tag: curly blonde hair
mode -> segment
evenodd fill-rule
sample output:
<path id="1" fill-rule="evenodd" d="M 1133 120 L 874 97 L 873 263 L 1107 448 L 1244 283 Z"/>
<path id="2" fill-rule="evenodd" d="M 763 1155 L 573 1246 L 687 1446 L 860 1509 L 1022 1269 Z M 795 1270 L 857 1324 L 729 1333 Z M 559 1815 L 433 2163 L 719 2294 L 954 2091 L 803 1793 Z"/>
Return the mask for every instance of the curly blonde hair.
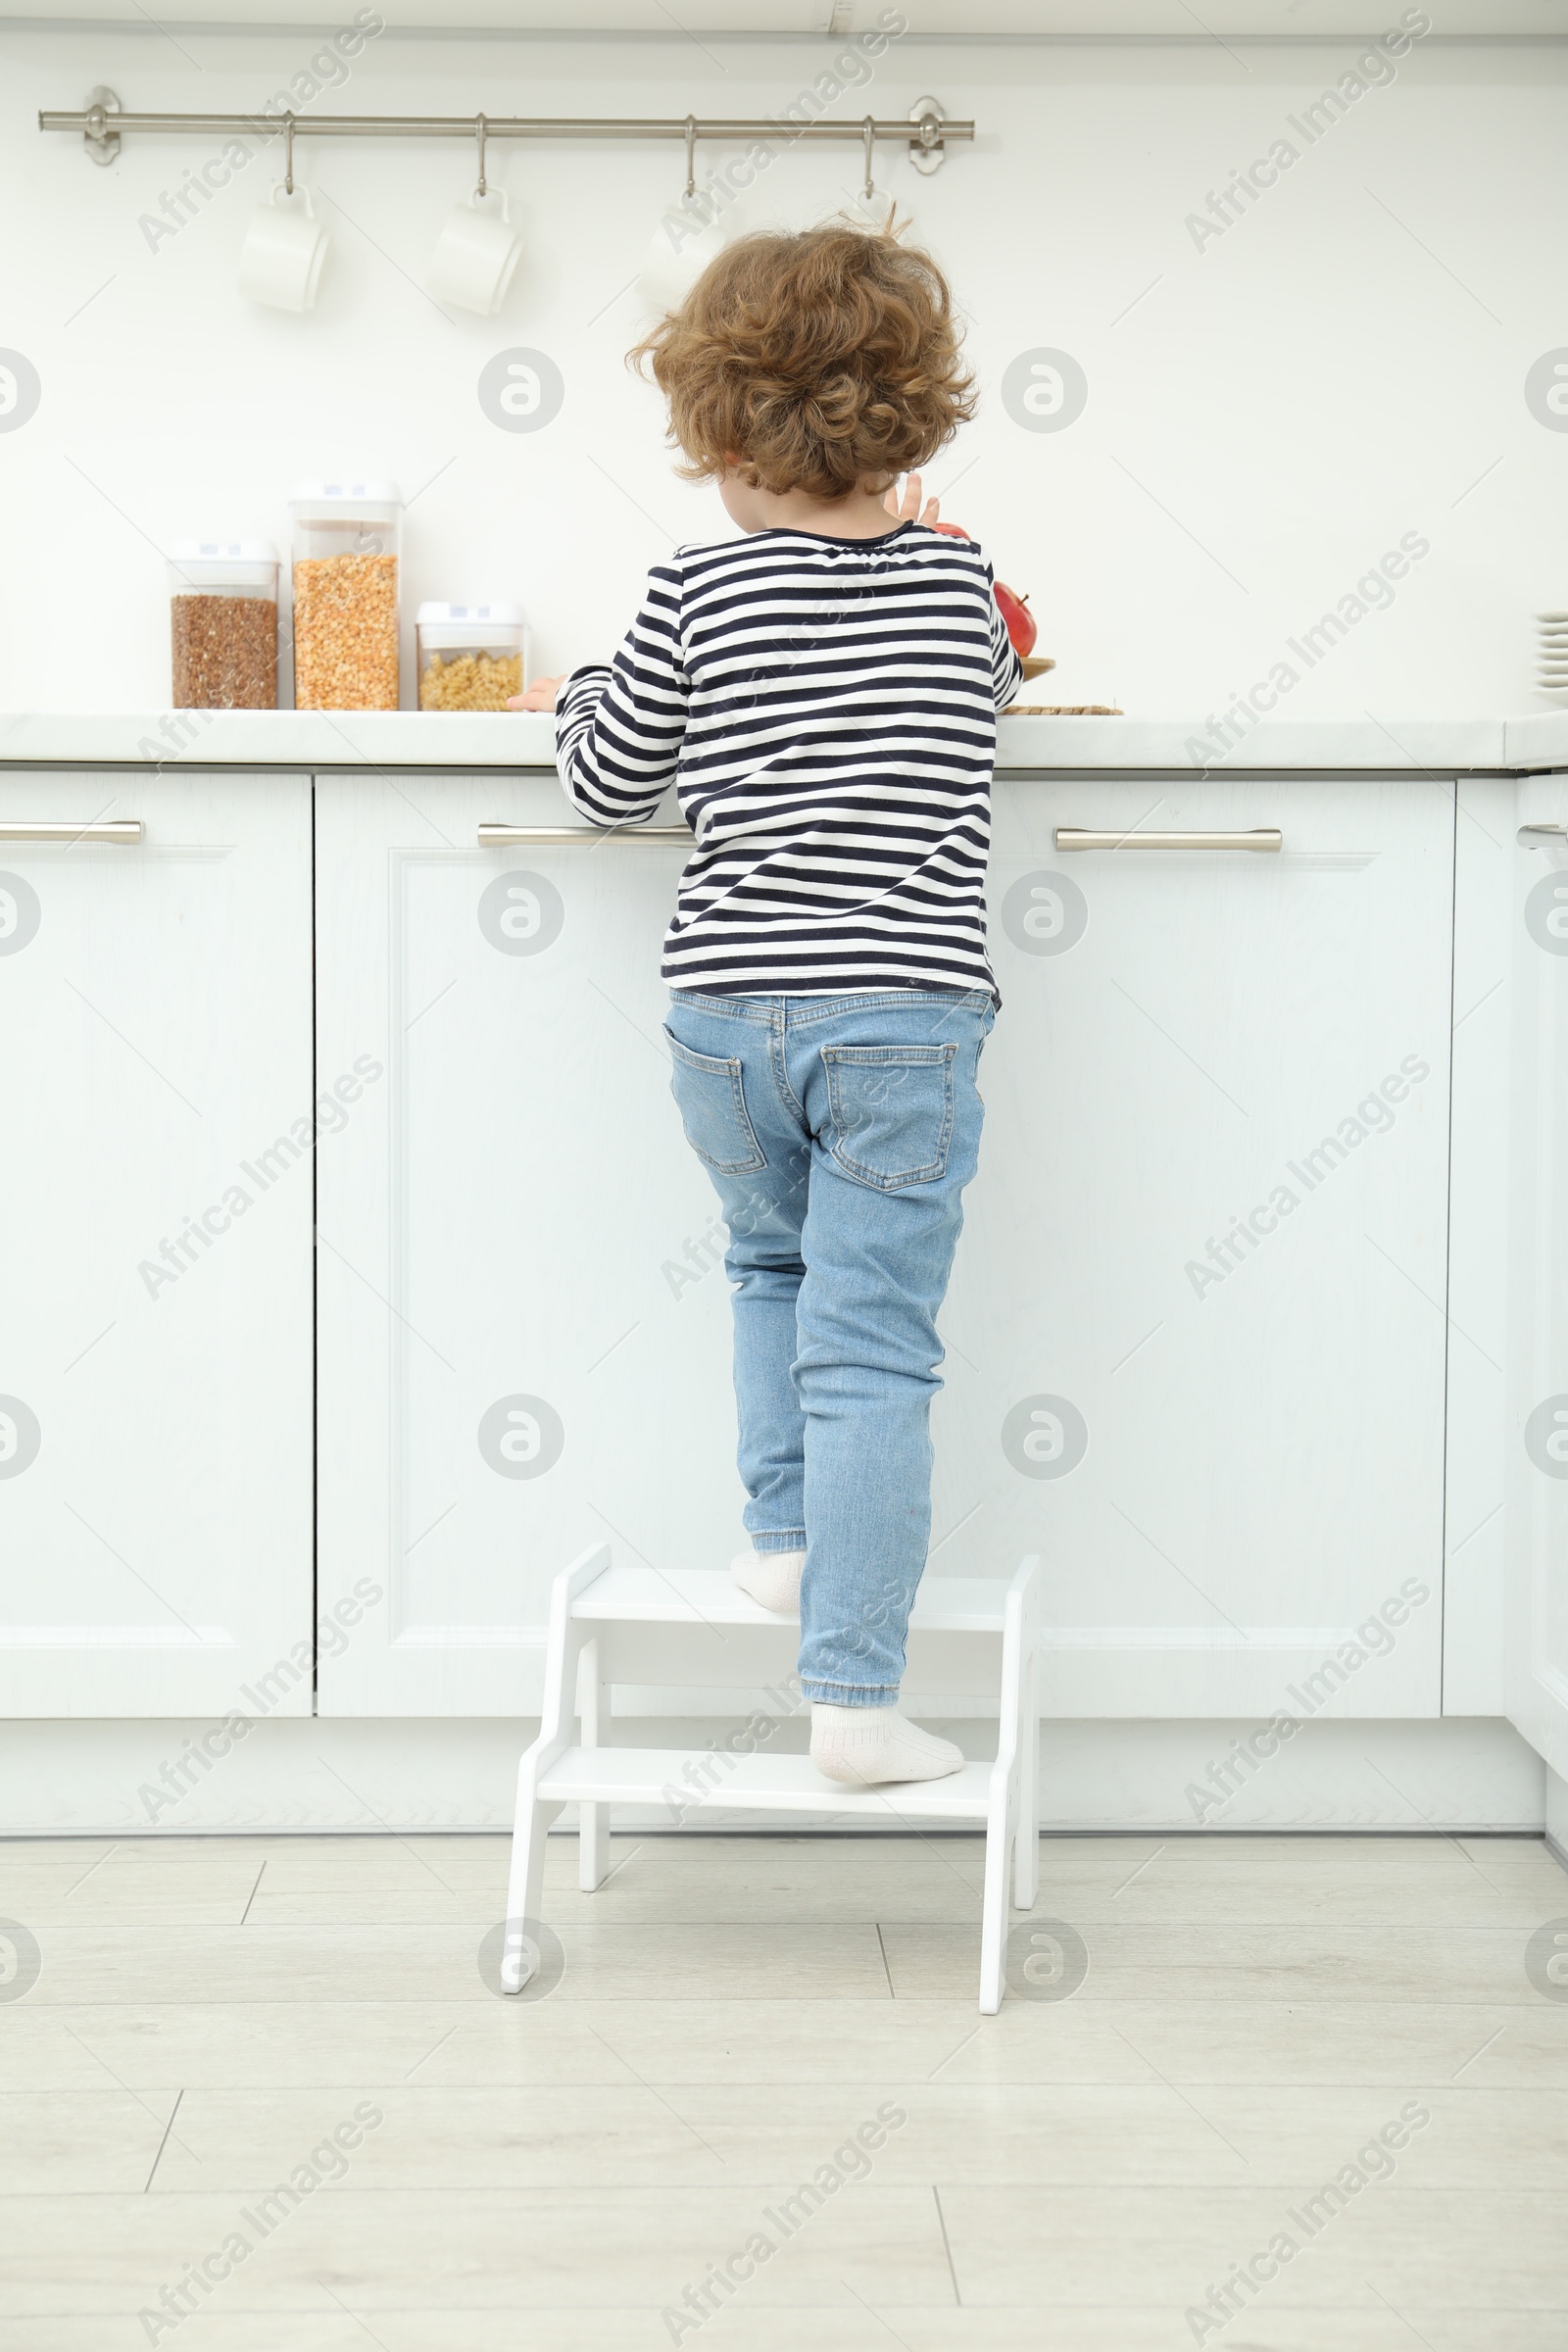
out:
<path id="1" fill-rule="evenodd" d="M 828 502 L 926 464 L 974 413 L 973 377 L 963 368 L 950 289 L 936 262 L 896 235 L 832 224 L 797 234 L 759 232 L 737 240 L 711 263 L 685 299 L 628 356 L 629 364 L 652 375 L 669 402 L 668 440 L 685 454 L 677 472 L 688 480 L 712 479 L 734 468 L 749 485 L 779 494 L 799 490 Z"/>

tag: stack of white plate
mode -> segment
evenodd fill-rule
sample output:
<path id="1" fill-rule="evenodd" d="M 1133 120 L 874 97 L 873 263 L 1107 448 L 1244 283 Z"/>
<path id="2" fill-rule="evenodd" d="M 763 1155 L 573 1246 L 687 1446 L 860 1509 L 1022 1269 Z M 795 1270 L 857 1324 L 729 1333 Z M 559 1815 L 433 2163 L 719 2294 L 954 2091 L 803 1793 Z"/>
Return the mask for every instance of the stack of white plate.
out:
<path id="1" fill-rule="evenodd" d="M 1537 672 L 1535 681 L 1538 691 L 1550 695 L 1568 694 L 1568 611 L 1551 611 L 1537 613 Z"/>

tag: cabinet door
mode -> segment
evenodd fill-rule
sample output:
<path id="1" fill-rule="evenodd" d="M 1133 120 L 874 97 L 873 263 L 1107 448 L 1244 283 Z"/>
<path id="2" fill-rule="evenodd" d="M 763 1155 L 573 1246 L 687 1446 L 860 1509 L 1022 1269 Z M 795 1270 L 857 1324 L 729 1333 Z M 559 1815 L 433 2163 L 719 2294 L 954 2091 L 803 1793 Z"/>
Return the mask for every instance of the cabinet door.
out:
<path id="1" fill-rule="evenodd" d="M 0 773 L 0 814 L 9 824 L 140 818 L 140 843 L 0 841 L 0 1089 L 8 1144 L 0 1163 L 0 1709 L 12 1715 L 185 1715 L 310 1711 L 312 1614 L 312 1116 L 309 779 L 303 777 L 53 771 Z"/>
<path id="2" fill-rule="evenodd" d="M 1528 1465 L 1517 1429 L 1510 1426 L 1510 1371 L 1517 1348 L 1509 1333 L 1510 1189 L 1516 1109 L 1527 1115 L 1539 1072 L 1515 1049 L 1517 977 L 1536 985 L 1540 956 L 1521 918 L 1520 899 L 1547 868 L 1517 844 L 1520 799 L 1542 790 L 1532 779 L 1469 776 L 1460 780 L 1457 797 L 1446 1476 L 1446 1485 L 1443 1702 L 1445 1714 L 1499 1717 L 1507 1711 L 1506 1591 L 1510 1480 Z"/>
<path id="3" fill-rule="evenodd" d="M 1061 1715 L 1434 1714 L 1440 1709 L 1446 1237 L 1454 795 L 1446 782 L 1286 778 L 1180 783 L 1061 778 L 1000 784 L 989 909 L 1004 1006 L 984 1060 L 987 1132 L 947 1313 L 947 1392 L 937 1402 L 937 1564 L 990 1571 L 1032 1548 L 1044 1554 L 1050 1645 L 1045 1703 Z M 1118 849 L 1067 855 L 1053 845 L 1055 825 L 1123 831 L 1280 827 L 1283 851 Z"/>
<path id="4" fill-rule="evenodd" d="M 1542 776 L 1521 782 L 1511 858 L 1512 1010 L 1508 1320 L 1507 1509 L 1507 1714 L 1559 1777 L 1568 1779 L 1568 841 L 1559 829 L 1568 821 L 1568 778 Z"/>
<path id="5" fill-rule="evenodd" d="M 536 1708 L 550 1580 L 588 1543 L 612 1538 L 622 1556 L 664 1567 L 726 1559 L 741 1542 L 728 1362 L 729 1298 L 710 1189 L 669 1100 L 659 952 L 683 850 L 587 833 L 580 844 L 480 849 L 481 821 L 557 826 L 570 820 L 555 777 L 320 777 L 318 781 L 318 1065 L 322 1089 L 362 1066 L 380 1069 L 318 1166 L 320 1710 L 328 1713 L 518 1714 Z"/>

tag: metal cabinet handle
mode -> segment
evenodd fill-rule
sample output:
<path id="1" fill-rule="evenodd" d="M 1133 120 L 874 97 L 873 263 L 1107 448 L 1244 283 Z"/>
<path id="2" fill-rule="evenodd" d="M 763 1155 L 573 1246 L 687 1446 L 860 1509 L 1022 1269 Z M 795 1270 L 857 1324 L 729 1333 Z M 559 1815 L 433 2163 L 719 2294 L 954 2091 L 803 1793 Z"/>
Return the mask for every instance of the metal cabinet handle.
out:
<path id="1" fill-rule="evenodd" d="M 688 827 L 644 827 L 603 828 L 591 826 L 554 827 L 516 825 L 495 822 L 481 822 L 476 831 L 480 848 L 525 844 L 580 844 L 610 838 L 622 843 L 693 844 L 694 837 Z"/>
<path id="2" fill-rule="evenodd" d="M 1103 831 L 1058 825 L 1054 834 L 1057 851 L 1124 850 L 1128 849 L 1229 850 L 1270 853 L 1282 850 L 1282 830 L 1266 827 L 1236 831 Z"/>
<path id="3" fill-rule="evenodd" d="M 107 819 L 80 823 L 67 820 L 0 821 L 0 841 L 84 841 L 137 844 L 144 839 L 143 821 Z"/>

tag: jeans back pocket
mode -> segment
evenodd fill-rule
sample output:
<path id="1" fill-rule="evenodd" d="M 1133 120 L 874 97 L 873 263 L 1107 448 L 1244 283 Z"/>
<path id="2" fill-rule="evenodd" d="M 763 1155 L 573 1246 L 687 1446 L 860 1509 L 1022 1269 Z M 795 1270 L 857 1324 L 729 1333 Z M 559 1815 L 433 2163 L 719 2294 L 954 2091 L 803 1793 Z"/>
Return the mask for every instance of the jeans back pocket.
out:
<path id="1" fill-rule="evenodd" d="M 719 1174 L 735 1174 L 759 1172 L 768 1164 L 757 1139 L 746 1106 L 740 1058 L 705 1055 L 681 1044 L 665 1026 L 664 1032 L 672 1056 L 671 1090 L 679 1107 L 686 1138 L 700 1157 Z"/>
<path id="2" fill-rule="evenodd" d="M 958 1046 L 954 1042 L 936 1045 L 822 1047 L 833 1131 L 832 1157 L 855 1180 L 884 1190 L 938 1180 L 945 1174 L 954 1116 L 954 1063 Z"/>

